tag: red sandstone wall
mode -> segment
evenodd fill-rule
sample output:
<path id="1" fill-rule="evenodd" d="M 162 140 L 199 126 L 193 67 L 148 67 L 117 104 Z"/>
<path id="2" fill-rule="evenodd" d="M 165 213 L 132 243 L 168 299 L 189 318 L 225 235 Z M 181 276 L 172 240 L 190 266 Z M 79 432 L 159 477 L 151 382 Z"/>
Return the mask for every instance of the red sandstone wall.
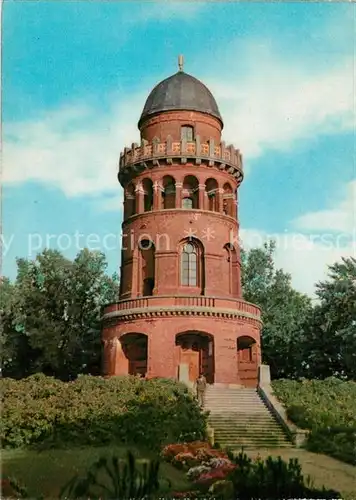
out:
<path id="1" fill-rule="evenodd" d="M 222 188 L 227 181 L 231 186 L 232 192 L 236 194 L 237 180 L 222 168 L 192 163 L 167 164 L 161 159 L 160 164 L 138 175 L 133 168 L 130 196 L 136 199 L 136 215 L 126 217 L 123 226 L 123 242 L 121 276 L 121 299 L 139 297 L 142 292 L 142 280 L 149 270 L 144 268 L 138 245 L 139 239 L 150 239 L 155 244 L 155 287 L 152 295 L 171 295 L 159 299 L 162 310 L 167 305 L 171 312 L 153 313 L 154 303 L 143 307 L 144 313 L 140 312 L 142 298 L 136 304 L 126 305 L 133 308 L 124 321 L 120 317 L 104 320 L 116 322 L 115 326 L 104 326 L 103 332 L 105 365 L 110 375 L 128 374 L 128 362 L 121 348 L 120 337 L 129 333 L 140 333 L 148 336 L 148 377 L 177 377 L 178 363 L 177 349 L 175 342 L 177 334 L 189 331 L 195 331 L 210 334 L 214 339 L 215 383 L 240 383 L 237 338 L 247 335 L 256 341 L 255 357 L 257 355 L 256 376 L 257 383 L 257 366 L 260 362 L 260 348 L 259 321 L 247 318 L 248 314 L 259 315 L 256 311 L 250 312 L 247 303 L 226 301 L 229 314 L 241 311 L 241 319 L 225 315 L 218 317 L 213 306 L 207 315 L 207 305 L 196 308 L 196 313 L 183 315 L 172 313 L 172 296 L 188 294 L 233 298 L 241 298 L 240 253 L 238 241 L 238 224 L 235 200 L 231 199 L 234 208 L 230 216 L 223 214 Z M 222 126 L 219 120 L 204 114 L 195 112 L 172 111 L 161 114 L 146 121 L 141 128 L 141 138 L 151 141 L 156 137 L 165 142 L 169 134 L 173 141 L 181 141 L 181 127 L 187 125 L 194 126 L 194 137 L 199 136 L 201 144 L 212 140 L 220 144 Z M 180 286 L 180 259 L 179 250 L 181 241 L 189 236 L 197 237 L 203 246 L 203 257 L 205 272 L 205 289 Z M 199 210 L 181 210 L 181 200 L 185 194 L 182 185 L 186 175 L 196 176 L 198 186 Z M 173 176 L 176 184 L 176 195 L 171 196 L 172 209 L 161 209 L 160 201 L 162 181 L 165 175 Z M 205 182 L 212 177 L 218 184 L 217 212 L 208 211 L 207 196 L 205 192 Z M 155 192 L 152 212 L 144 212 L 144 198 L 142 184 L 143 179 L 149 179 L 159 188 Z M 236 250 L 236 260 L 228 266 L 225 244 L 232 243 Z M 125 203 L 125 214 L 130 213 L 130 203 Z M 126 190 L 130 175 L 125 174 L 124 183 Z M 217 299 L 213 299 L 222 310 L 226 307 Z M 107 308 L 106 313 L 115 313 L 115 306 Z"/>
<path id="2" fill-rule="evenodd" d="M 240 282 L 240 261 L 238 235 L 238 223 L 236 219 L 216 212 L 166 209 L 152 212 L 146 212 L 130 218 L 123 223 L 122 280 L 121 298 L 136 297 L 140 292 L 142 280 L 140 276 L 141 270 L 139 252 L 134 252 L 138 247 L 138 242 L 142 239 L 150 239 L 154 243 L 156 251 L 155 276 L 155 294 L 177 294 L 181 293 L 200 294 L 201 290 L 179 286 L 180 261 L 178 253 L 180 242 L 190 235 L 199 239 L 204 248 L 205 276 L 204 295 L 240 297 L 241 293 Z M 171 175 L 178 183 L 183 182 L 185 175 L 194 175 L 198 180 L 199 184 L 205 184 L 206 180 L 213 176 L 221 187 L 228 181 L 235 191 L 234 179 L 224 172 L 213 171 L 210 167 L 188 165 L 183 168 L 179 165 L 156 168 L 137 177 L 134 182 L 140 183 L 149 175 L 152 180 L 160 182 L 165 175 Z M 230 242 L 235 247 L 237 254 L 237 264 L 231 268 L 231 275 L 227 274 L 226 251 L 223 247 Z"/>
<path id="3" fill-rule="evenodd" d="M 123 277 L 122 298 L 136 297 L 138 290 L 134 290 L 134 283 L 140 271 L 139 260 L 133 250 L 138 248 L 140 239 L 150 239 L 154 244 L 156 249 L 155 254 L 156 261 L 155 268 L 155 294 L 181 294 L 190 293 L 199 294 L 199 291 L 190 289 L 190 287 L 180 287 L 179 282 L 180 272 L 179 247 L 182 241 L 188 237 L 190 229 L 192 235 L 201 241 L 204 247 L 205 279 L 205 295 L 239 297 L 241 292 L 239 288 L 230 289 L 230 277 L 226 272 L 227 266 L 225 245 L 231 242 L 238 248 L 238 223 L 217 213 L 209 212 L 198 213 L 186 210 L 167 210 L 158 212 L 141 214 L 129 223 L 123 225 L 123 233 L 129 235 L 124 239 L 122 267 Z M 236 283 L 240 282 L 240 260 L 238 256 L 238 264 L 232 272 L 236 274 L 231 277 L 231 281 Z"/>
<path id="4" fill-rule="evenodd" d="M 142 333 L 148 336 L 148 377 L 163 377 L 176 378 L 178 369 L 175 344 L 176 335 L 188 331 L 198 331 L 214 335 L 215 373 L 215 383 L 239 383 L 238 369 L 237 338 L 241 336 L 251 336 L 257 343 L 257 351 L 260 352 L 259 330 L 253 325 L 243 320 L 239 321 L 228 319 L 210 317 L 178 316 L 170 317 L 146 318 L 123 322 L 115 327 L 105 328 L 103 334 L 104 339 L 120 337 L 128 333 Z M 118 375 L 127 373 L 127 361 L 120 353 L 120 347 L 116 347 L 115 362 L 115 368 L 112 374 Z"/>
<path id="5" fill-rule="evenodd" d="M 174 141 L 181 141 L 181 126 L 188 125 L 194 127 L 194 136 L 200 136 L 201 142 L 206 142 L 211 138 L 220 143 L 221 135 L 221 124 L 219 120 L 213 117 L 198 112 L 180 111 L 171 111 L 162 113 L 147 120 L 141 127 L 141 138 L 152 141 L 154 137 L 158 137 L 164 142 L 169 134 Z"/>

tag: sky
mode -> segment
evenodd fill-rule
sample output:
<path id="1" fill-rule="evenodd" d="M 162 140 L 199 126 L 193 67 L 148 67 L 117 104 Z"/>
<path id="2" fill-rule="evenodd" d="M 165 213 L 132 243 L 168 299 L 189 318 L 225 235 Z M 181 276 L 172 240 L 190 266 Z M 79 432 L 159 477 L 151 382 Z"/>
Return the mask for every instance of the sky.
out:
<path id="1" fill-rule="evenodd" d="M 16 278 L 16 257 L 34 258 L 43 248 L 56 248 L 72 259 L 82 247 L 106 251 L 109 274 L 119 270 L 123 193 L 116 176 L 120 151 L 139 139 L 137 122 L 149 92 L 158 82 L 176 72 L 178 54 L 184 54 L 184 70 L 203 81 L 214 94 L 224 121 L 223 139 L 240 149 L 244 158 L 245 178 L 240 189 L 239 208 L 242 244 L 246 249 L 260 246 L 271 238 L 276 241 L 276 265 L 291 274 L 294 288 L 314 297 L 315 283 L 326 278 L 329 264 L 356 253 L 355 72 L 355 5 L 349 3 L 293 2 L 277 3 L 247 2 L 33 1 L 5 0 L 2 15 L 3 241 L 3 275 Z M 107 234 L 116 235 L 105 244 Z"/>

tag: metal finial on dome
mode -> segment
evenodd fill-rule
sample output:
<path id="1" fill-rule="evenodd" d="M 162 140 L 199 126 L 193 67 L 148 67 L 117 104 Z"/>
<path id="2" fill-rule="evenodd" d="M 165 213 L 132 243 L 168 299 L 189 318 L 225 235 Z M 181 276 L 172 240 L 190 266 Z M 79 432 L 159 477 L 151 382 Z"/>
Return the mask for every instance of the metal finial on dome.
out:
<path id="1" fill-rule="evenodd" d="M 178 58 L 178 63 L 179 71 L 183 71 L 183 67 L 184 61 L 183 55 L 179 55 Z"/>

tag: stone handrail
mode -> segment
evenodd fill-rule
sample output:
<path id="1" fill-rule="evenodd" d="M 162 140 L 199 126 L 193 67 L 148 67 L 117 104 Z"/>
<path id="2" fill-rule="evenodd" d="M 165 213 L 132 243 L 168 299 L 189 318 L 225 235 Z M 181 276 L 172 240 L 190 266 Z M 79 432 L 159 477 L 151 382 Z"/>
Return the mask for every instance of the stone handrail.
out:
<path id="1" fill-rule="evenodd" d="M 160 142 L 158 138 L 150 142 L 142 140 L 140 145 L 133 143 L 130 148 L 125 148 L 120 157 L 119 167 L 120 171 L 137 163 L 143 162 L 153 158 L 182 156 L 203 158 L 215 160 L 225 164 L 230 164 L 242 172 L 242 156 L 239 150 L 235 149 L 233 145 L 226 146 L 224 142 L 215 145 L 214 139 L 210 139 L 207 143 L 201 143 L 198 136 L 192 141 L 174 141 L 168 136 L 166 142 Z"/>
<path id="2" fill-rule="evenodd" d="M 270 374 L 268 365 L 260 365 L 259 370 L 259 376 L 258 393 L 268 408 L 283 428 L 289 437 L 297 447 L 302 447 L 306 441 L 308 436 L 308 431 L 298 427 L 292 422 L 288 418 L 286 411 L 284 407 L 275 396 L 271 385 Z"/>
<path id="3" fill-rule="evenodd" d="M 104 310 L 104 314 L 116 311 L 121 311 L 137 309 L 145 309 L 161 307 L 201 307 L 206 308 L 229 309 L 242 312 L 260 318 L 261 312 L 258 307 L 241 299 L 233 299 L 220 297 L 198 296 L 181 295 L 175 296 L 154 295 L 152 296 L 144 297 L 133 299 L 126 299 L 106 306 Z"/>

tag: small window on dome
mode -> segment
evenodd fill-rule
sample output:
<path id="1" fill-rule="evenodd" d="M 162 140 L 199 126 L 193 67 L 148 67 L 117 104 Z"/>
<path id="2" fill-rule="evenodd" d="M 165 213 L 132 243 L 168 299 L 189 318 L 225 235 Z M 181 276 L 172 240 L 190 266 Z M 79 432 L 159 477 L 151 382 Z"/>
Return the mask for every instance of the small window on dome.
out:
<path id="1" fill-rule="evenodd" d="M 194 128 L 191 126 L 182 126 L 181 129 L 181 140 L 192 141 L 194 140 Z"/>

